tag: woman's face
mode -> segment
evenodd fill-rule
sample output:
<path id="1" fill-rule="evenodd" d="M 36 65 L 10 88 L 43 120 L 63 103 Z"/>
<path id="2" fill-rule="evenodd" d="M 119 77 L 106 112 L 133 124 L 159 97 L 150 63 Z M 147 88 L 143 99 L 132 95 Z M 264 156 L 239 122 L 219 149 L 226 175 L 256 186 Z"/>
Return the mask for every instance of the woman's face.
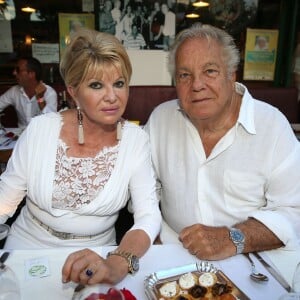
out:
<path id="1" fill-rule="evenodd" d="M 182 107 L 192 121 L 198 122 L 204 120 L 214 120 L 221 116 L 229 105 L 232 98 L 232 94 L 234 90 L 235 74 L 229 77 L 226 65 L 223 58 L 221 47 L 214 41 L 209 41 L 206 39 L 188 39 L 178 48 L 176 58 L 176 87 L 178 96 Z"/>
<path id="2" fill-rule="evenodd" d="M 129 89 L 124 77 L 123 77 L 121 72 L 115 66 L 104 66 L 104 71 L 101 77 L 96 75 L 82 83 L 78 90 L 74 94 L 74 89 L 71 88 L 71 93 L 73 92 L 74 99 L 78 107 L 79 106 L 89 122 L 100 125 L 114 125 L 120 119 L 124 112 L 127 104 L 129 93 Z"/>

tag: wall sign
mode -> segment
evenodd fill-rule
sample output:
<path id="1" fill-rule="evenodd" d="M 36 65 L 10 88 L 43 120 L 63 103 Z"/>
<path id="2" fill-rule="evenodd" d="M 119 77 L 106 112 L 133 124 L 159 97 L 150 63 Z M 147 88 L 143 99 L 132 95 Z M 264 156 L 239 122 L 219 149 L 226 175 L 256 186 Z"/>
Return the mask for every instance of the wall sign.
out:
<path id="1" fill-rule="evenodd" d="M 278 34 L 278 30 L 258 29 L 249 29 L 248 27 L 247 31 L 246 40 L 244 69 L 243 80 L 263 80 L 270 81 L 274 80 L 275 67 L 276 61 L 277 50 Z"/>
<path id="2" fill-rule="evenodd" d="M 58 14 L 59 18 L 59 24 L 60 46 L 60 55 L 61 55 L 66 46 L 70 41 L 70 38 L 72 34 L 73 33 L 77 30 L 83 27 L 93 29 L 95 28 L 95 21 L 94 14 L 90 13 L 76 14 L 60 13 Z"/>

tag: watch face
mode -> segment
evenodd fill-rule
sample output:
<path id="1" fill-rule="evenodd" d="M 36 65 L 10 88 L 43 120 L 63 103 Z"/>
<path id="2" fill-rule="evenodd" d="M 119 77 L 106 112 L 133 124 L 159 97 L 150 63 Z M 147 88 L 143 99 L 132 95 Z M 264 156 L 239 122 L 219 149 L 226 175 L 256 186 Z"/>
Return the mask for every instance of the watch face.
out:
<path id="1" fill-rule="evenodd" d="M 244 240 L 244 236 L 240 231 L 236 230 L 232 230 L 231 233 L 232 240 L 236 242 L 243 242 Z"/>
<path id="2" fill-rule="evenodd" d="M 133 255 L 131 259 L 132 268 L 134 272 L 137 272 L 139 269 L 139 261 L 138 257 Z"/>

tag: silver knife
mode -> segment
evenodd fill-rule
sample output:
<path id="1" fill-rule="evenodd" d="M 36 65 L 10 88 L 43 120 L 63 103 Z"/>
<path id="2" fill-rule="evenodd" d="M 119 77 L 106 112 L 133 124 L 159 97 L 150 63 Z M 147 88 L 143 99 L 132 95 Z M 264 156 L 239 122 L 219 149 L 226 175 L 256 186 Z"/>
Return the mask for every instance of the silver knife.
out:
<path id="1" fill-rule="evenodd" d="M 4 269 L 5 268 L 5 264 L 4 264 L 10 253 L 9 252 L 5 252 L 1 255 L 0 260 L 0 269 Z"/>
<path id="2" fill-rule="evenodd" d="M 291 287 L 283 277 L 283 276 L 274 269 L 270 264 L 265 261 L 259 253 L 255 252 L 253 252 L 253 253 L 259 261 L 269 272 L 280 284 L 286 291 L 291 292 L 292 292 L 292 288 Z"/>
<path id="3" fill-rule="evenodd" d="M 80 299 L 80 295 L 81 291 L 85 288 L 85 285 L 81 284 L 78 284 L 75 288 L 74 292 L 73 293 L 72 299 L 70 300 L 75 300 Z"/>
<path id="4" fill-rule="evenodd" d="M 10 140 L 12 139 L 8 138 L 6 139 L 1 143 L 0 144 L 1 148 L 3 146 L 6 146 L 6 143 L 10 142 Z"/>

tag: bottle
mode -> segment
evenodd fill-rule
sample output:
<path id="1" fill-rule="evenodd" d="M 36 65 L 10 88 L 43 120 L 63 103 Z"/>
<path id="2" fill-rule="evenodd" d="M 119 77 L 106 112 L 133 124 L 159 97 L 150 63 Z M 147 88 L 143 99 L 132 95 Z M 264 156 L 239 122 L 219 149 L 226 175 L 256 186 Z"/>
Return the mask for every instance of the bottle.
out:
<path id="1" fill-rule="evenodd" d="M 67 102 L 66 95 L 66 91 L 63 91 L 62 94 L 61 106 L 60 110 L 62 111 L 68 109 L 69 109 L 68 100 Z"/>
<path id="2" fill-rule="evenodd" d="M 49 70 L 49 79 L 50 83 L 54 83 L 54 73 L 53 66 L 51 66 Z"/>

